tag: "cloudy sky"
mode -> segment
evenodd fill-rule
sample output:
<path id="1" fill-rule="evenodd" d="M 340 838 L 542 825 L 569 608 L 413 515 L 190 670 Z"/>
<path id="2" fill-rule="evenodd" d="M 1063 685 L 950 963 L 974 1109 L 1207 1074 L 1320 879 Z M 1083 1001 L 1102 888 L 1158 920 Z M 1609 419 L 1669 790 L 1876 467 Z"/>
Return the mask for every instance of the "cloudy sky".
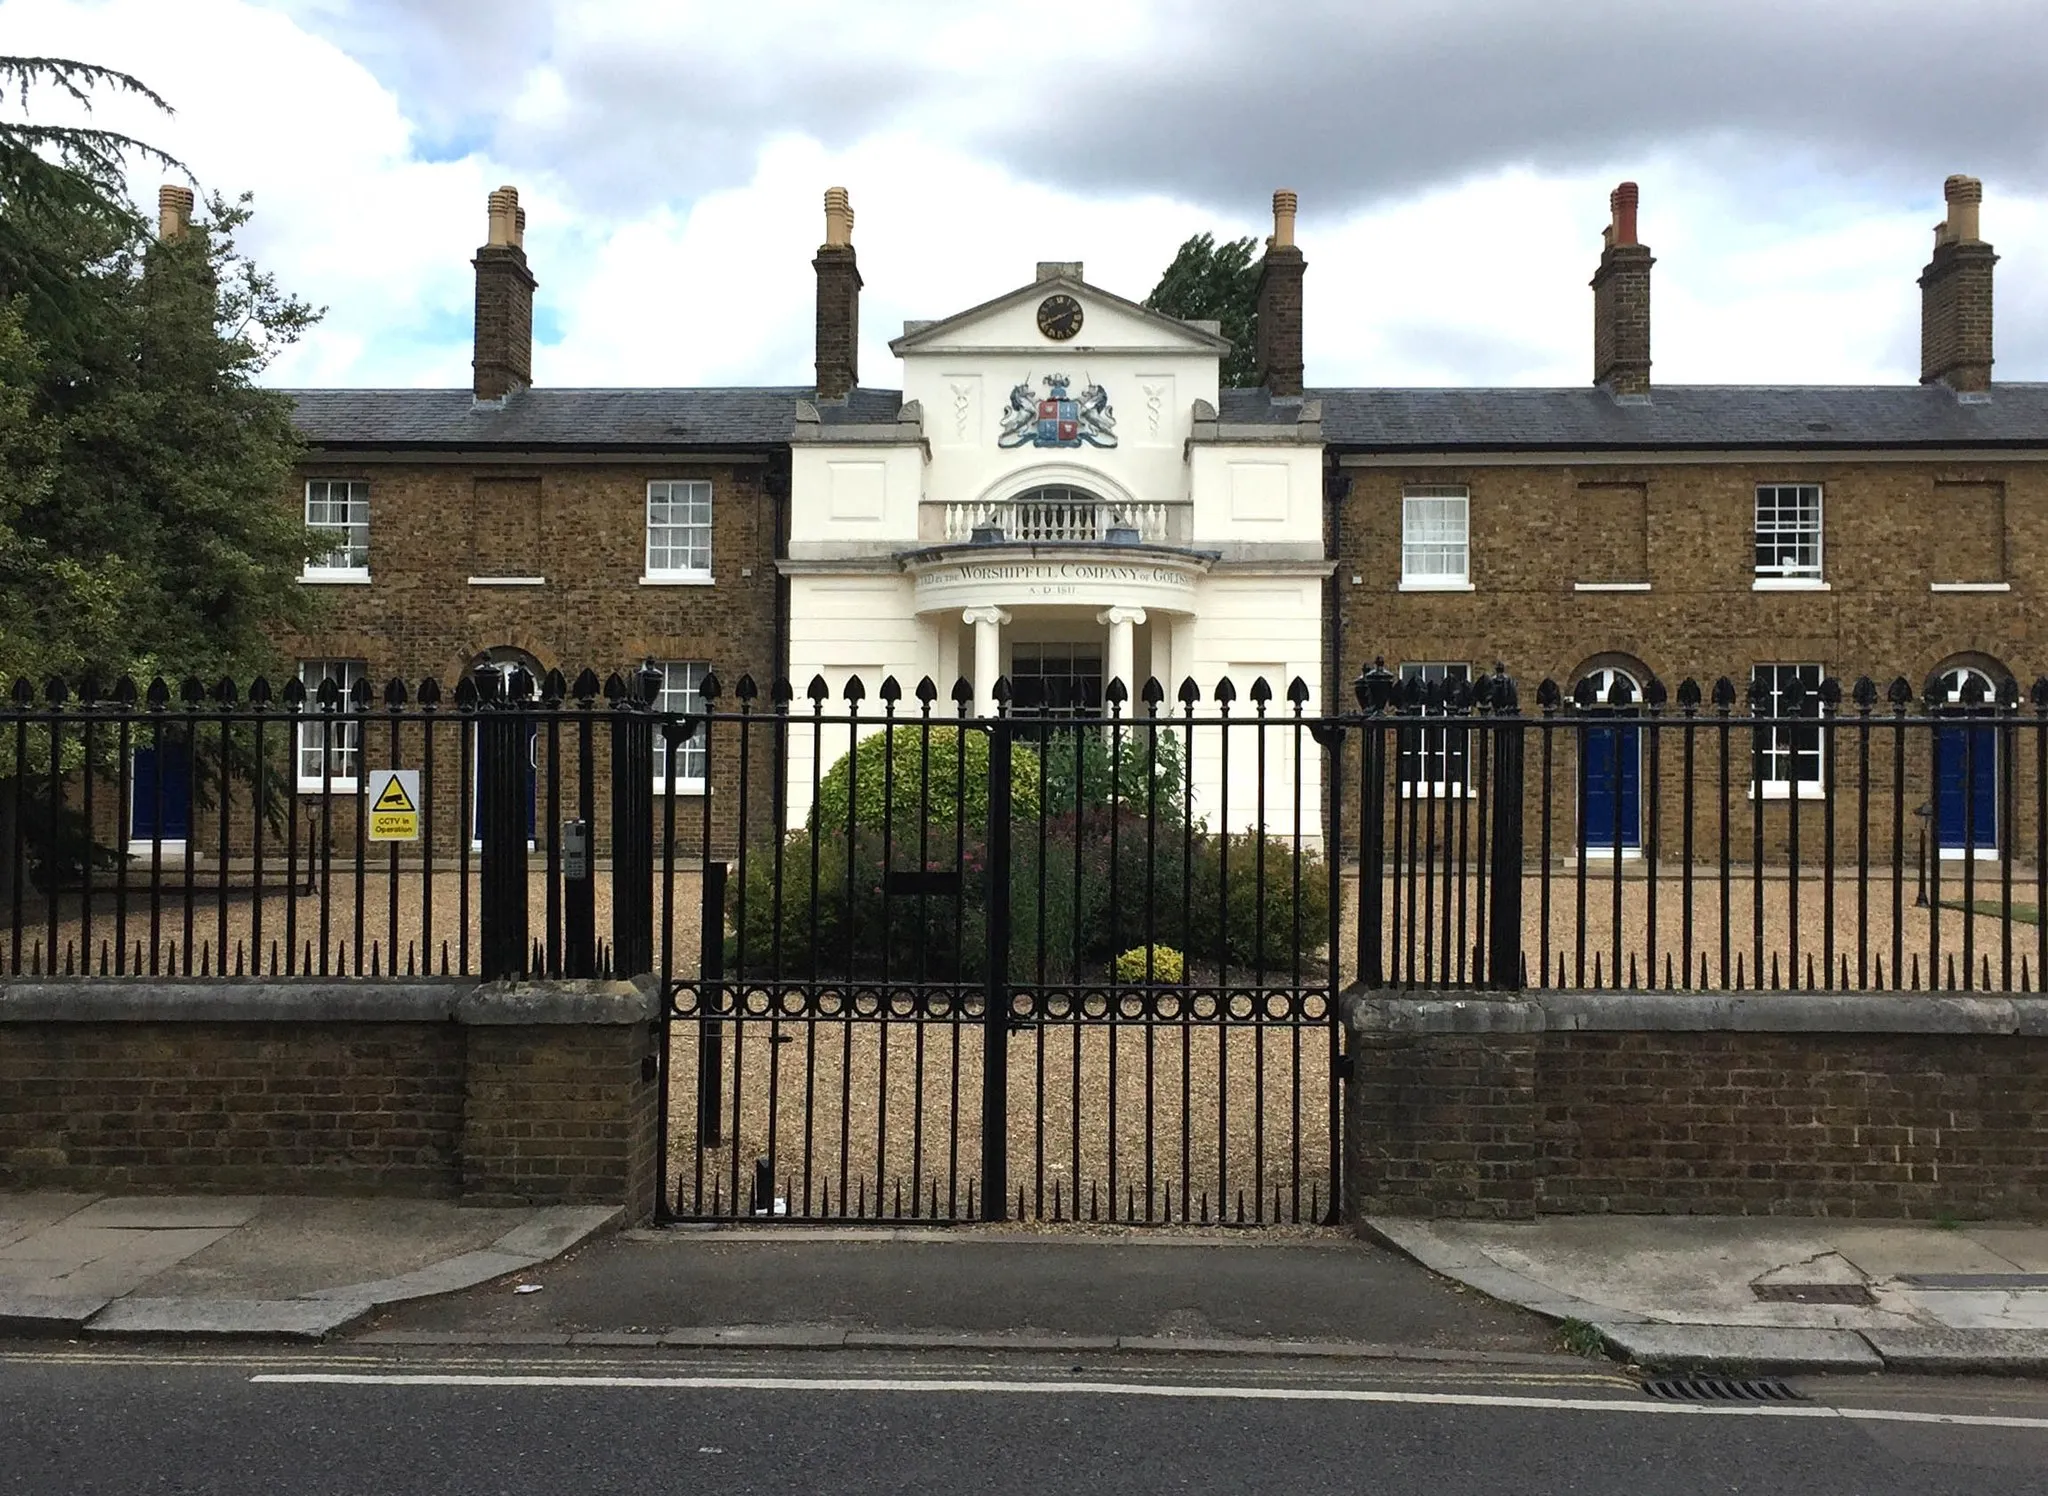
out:
<path id="1" fill-rule="evenodd" d="M 2048 94 L 2038 76 L 2048 25 L 2040 0 L 1292 0 L 1075 0 L 1065 5 L 906 0 L 827 6 L 768 0 L 0 0 L 5 51 L 79 57 L 138 73 L 177 108 L 168 120 L 109 103 L 99 119 L 143 133 L 188 161 L 205 187 L 256 193 L 251 248 L 326 320 L 271 370 L 283 385 L 467 385 L 472 254 L 492 186 L 519 186 L 538 280 L 536 381 L 559 385 L 809 382 L 812 271 L 825 185 L 850 187 L 864 279 L 862 382 L 896 382 L 886 343 L 906 318 L 942 316 L 1028 280 L 1036 259 L 1084 259 L 1091 282 L 1141 298 L 1188 233 L 1263 234 L 1273 187 L 1298 188 L 1308 275 L 1307 377 L 1312 384 L 1579 384 L 1590 378 L 1590 291 L 1609 188 L 1625 176 L 1643 184 L 1642 235 L 1656 253 L 1654 376 L 1665 383 L 1910 381 L 1917 376 L 1917 276 L 1950 171 L 1985 179 L 1984 233 L 1999 247 L 1998 375 L 2048 379 Z"/>

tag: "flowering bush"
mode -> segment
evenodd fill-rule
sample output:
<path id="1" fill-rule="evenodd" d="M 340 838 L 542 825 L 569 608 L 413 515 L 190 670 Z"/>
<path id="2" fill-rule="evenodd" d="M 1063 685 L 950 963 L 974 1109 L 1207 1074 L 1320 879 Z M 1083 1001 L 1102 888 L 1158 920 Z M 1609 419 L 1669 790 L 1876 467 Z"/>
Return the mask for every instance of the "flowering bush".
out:
<path id="1" fill-rule="evenodd" d="M 1118 955 L 1113 964 L 1113 974 L 1118 981 L 1127 982 L 1149 981 L 1179 983 L 1185 979 L 1185 960 L 1181 952 L 1171 947 L 1154 945 L 1126 950 Z"/>

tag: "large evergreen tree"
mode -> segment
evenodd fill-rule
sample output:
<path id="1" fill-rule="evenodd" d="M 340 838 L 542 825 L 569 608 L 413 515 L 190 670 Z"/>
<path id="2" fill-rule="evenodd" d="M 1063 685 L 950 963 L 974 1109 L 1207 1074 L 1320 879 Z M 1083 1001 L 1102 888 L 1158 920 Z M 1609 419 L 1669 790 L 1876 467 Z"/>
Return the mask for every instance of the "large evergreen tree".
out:
<path id="1" fill-rule="evenodd" d="M 1232 342 L 1232 350 L 1222 363 L 1221 382 L 1225 387 L 1250 387 L 1257 384 L 1256 345 L 1258 266 L 1253 257 L 1258 241 L 1249 237 L 1218 244 L 1206 231 L 1185 241 L 1144 304 L 1151 309 L 1184 319 L 1218 320 L 1223 336 Z"/>
<path id="2" fill-rule="evenodd" d="M 299 450 L 287 399 L 254 383 L 269 358 L 308 327 L 314 315 L 236 251 L 234 237 L 249 209 L 214 196 L 186 236 L 160 244 L 126 193 L 123 162 L 136 152 L 174 166 L 165 155 L 116 132 L 0 120 L 0 597 L 0 676 L 63 674 L 241 673 L 270 664 L 268 641 L 277 625 L 302 618 L 307 602 L 296 582 L 307 544 L 300 518 L 283 502 Z M 31 83 L 56 84 L 85 100 L 96 86 L 158 98 L 129 76 L 65 60 L 0 58 L 0 73 L 26 105 Z"/>
<path id="3" fill-rule="evenodd" d="M 246 676 L 276 666 L 270 641 L 281 625 L 305 622 L 310 603 L 298 582 L 309 536 L 287 496 L 299 449 L 288 398 L 255 384 L 268 359 L 303 332 L 316 316 L 237 251 L 234 234 L 249 218 L 247 203 L 212 195 L 187 234 L 160 243 L 126 191 L 126 165 L 138 157 L 176 168 L 169 156 L 118 132 L 0 119 L 0 679 L 117 678 Z M 89 106 L 95 89 L 129 93 L 168 106 L 130 76 L 64 59 L 0 57 L 0 84 L 26 114 L 35 87 L 57 87 Z M 13 840 L 13 744 L 0 742 L 0 849 Z M 36 785 L 50 752 L 45 738 L 28 759 Z"/>

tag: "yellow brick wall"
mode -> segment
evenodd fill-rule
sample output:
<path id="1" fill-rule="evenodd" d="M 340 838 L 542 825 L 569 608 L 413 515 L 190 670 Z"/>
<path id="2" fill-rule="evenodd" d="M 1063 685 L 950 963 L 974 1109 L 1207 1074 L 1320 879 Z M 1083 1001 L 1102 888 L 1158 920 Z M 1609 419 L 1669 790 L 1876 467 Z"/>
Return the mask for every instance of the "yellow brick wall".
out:
<path id="1" fill-rule="evenodd" d="M 1864 672 L 1883 682 L 1904 673 L 1918 691 L 1933 667 L 1956 653 L 1988 656 L 2027 683 L 2048 668 L 2048 622 L 2039 608 L 2048 579 L 2048 464 L 2037 460 L 1986 463 L 1834 461 L 1349 468 L 1338 577 L 1344 610 L 1343 674 L 1373 658 L 1506 664 L 1528 693 L 1546 675 L 1568 689 L 1586 661 L 1615 653 L 1639 660 L 1673 689 L 1688 674 L 1707 685 L 1725 673 L 1742 689 L 1754 662 L 1819 662 L 1846 684 Z M 1817 482 L 1824 487 L 1824 592 L 1754 592 L 1754 488 L 1782 481 Z M 1401 488 L 1407 483 L 1469 486 L 1472 593 L 1401 593 Z M 1622 509 L 1627 489 L 1594 485 L 1642 485 L 1649 592 L 1574 592 L 1573 582 L 1591 579 L 1579 525 L 1591 509 Z M 1932 593 L 1930 582 L 2010 581 L 2010 593 Z M 1598 555 L 1594 569 L 1611 572 L 1621 561 L 1611 550 Z"/>
<path id="2" fill-rule="evenodd" d="M 363 657 L 376 683 L 400 673 L 412 684 L 431 674 L 446 688 L 485 650 L 512 645 L 572 677 L 587 664 L 601 675 L 636 664 L 642 657 L 709 660 L 729 683 L 739 671 L 772 669 L 777 506 L 768 493 L 766 463 L 524 464 L 511 461 L 477 465 L 365 462 L 340 457 L 308 463 L 303 476 L 366 478 L 370 484 L 370 586 L 323 586 L 328 616 L 313 632 L 281 642 L 298 657 Z M 644 586 L 646 485 L 653 479 L 708 479 L 713 484 L 713 586 Z M 473 587 L 469 576 L 544 575 L 540 587 Z"/>

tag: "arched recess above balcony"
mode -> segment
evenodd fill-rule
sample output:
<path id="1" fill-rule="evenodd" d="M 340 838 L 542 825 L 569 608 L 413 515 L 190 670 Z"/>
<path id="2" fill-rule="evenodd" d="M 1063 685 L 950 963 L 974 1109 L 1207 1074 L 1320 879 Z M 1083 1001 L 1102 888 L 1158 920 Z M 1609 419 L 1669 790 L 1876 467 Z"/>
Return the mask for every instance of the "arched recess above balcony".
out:
<path id="1" fill-rule="evenodd" d="M 1141 502 L 1140 497 L 1103 470 L 1076 462 L 1047 462 L 1032 464 L 1001 476 L 990 483 L 979 493 L 972 496 L 972 502 L 987 504 L 1015 501 L 1039 489 L 1064 487 L 1085 492 L 1112 506 L 1129 506 Z"/>
<path id="2" fill-rule="evenodd" d="M 980 529 L 986 539 L 998 532 L 1006 543 L 1106 543 L 1185 544 L 1184 504 L 1139 500 L 1121 485 L 1092 470 L 1075 465 L 1048 464 L 1007 476 L 973 500 L 947 503 L 942 536 L 947 543 L 969 542 Z"/>

